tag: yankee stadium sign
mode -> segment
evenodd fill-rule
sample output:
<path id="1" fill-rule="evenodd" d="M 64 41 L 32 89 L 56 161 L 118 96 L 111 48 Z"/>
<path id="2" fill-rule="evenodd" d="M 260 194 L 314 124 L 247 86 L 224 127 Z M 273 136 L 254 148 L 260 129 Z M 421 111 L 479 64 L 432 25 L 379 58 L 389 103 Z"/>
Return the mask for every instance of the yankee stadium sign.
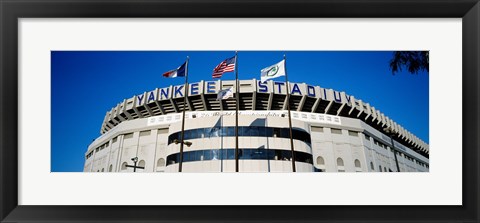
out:
<path id="1" fill-rule="evenodd" d="M 330 89 L 322 88 L 318 86 L 309 85 L 304 83 L 290 83 L 290 95 L 306 96 L 318 98 L 339 103 L 351 104 L 353 96 L 348 95 L 343 92 L 337 91 Z M 134 104 L 137 106 L 150 103 L 156 101 L 167 100 L 167 99 L 183 97 L 185 92 L 185 85 L 179 85 L 175 86 L 171 86 L 154 90 L 140 95 L 136 95 L 134 99 L 136 103 Z M 240 92 L 251 92 L 255 91 L 259 93 L 265 93 L 286 94 L 287 90 L 286 82 L 267 81 L 263 82 L 253 79 L 255 80 L 248 80 L 248 85 L 242 80 L 240 84 Z M 189 96 L 204 94 L 217 94 L 220 90 L 234 86 L 234 81 L 223 81 L 220 80 L 216 81 L 204 81 L 188 84 Z"/>

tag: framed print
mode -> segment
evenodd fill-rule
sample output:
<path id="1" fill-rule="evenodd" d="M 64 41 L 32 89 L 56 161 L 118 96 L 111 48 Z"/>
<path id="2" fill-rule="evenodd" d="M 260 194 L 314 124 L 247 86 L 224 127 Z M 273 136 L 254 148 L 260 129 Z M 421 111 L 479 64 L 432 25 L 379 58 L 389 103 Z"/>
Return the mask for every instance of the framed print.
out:
<path id="1" fill-rule="evenodd" d="M 413 1 L 409 2 L 291 1 L 238 2 L 232 1 L 86 1 L 40 1 L 2 1 L 1 106 L 1 189 L 0 218 L 2 222 L 99 221 L 132 222 L 205 221 L 304 221 L 333 222 L 337 221 L 462 222 L 479 222 L 478 149 L 479 1 Z"/>

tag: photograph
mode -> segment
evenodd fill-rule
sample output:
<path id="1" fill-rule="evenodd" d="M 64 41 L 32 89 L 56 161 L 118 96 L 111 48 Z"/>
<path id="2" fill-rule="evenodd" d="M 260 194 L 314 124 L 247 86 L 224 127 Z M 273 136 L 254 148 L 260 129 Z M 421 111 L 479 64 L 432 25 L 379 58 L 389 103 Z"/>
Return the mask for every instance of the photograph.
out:
<path id="1" fill-rule="evenodd" d="M 314 174 L 368 173 L 429 172 L 429 51 L 208 51 L 58 51 L 51 51 L 51 172 L 79 172 L 164 173 L 180 172 L 199 173 L 274 173 L 315 172 Z"/>

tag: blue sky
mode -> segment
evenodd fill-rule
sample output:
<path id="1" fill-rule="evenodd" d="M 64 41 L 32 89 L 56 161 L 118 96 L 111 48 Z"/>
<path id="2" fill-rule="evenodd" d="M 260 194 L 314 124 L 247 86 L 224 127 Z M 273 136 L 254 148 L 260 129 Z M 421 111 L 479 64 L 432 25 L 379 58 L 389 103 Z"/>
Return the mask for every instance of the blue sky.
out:
<path id="1" fill-rule="evenodd" d="M 189 83 L 212 79 L 211 74 L 214 67 L 223 60 L 234 55 L 233 51 L 110 51 L 53 51 L 51 55 L 52 121 L 51 137 L 52 142 L 51 172 L 70 172 L 83 171 L 85 153 L 89 144 L 100 135 L 100 128 L 106 112 L 123 100 L 147 91 L 171 85 L 179 85 L 184 83 L 184 78 L 163 78 L 161 73 L 179 67 L 189 55 Z M 239 79 L 251 79 L 260 77 L 260 70 L 281 60 L 285 52 L 287 56 L 287 69 L 289 81 L 310 84 L 345 92 L 372 105 L 424 141 L 429 143 L 429 90 L 428 73 L 424 72 L 414 75 L 407 72 L 400 72 L 393 76 L 388 67 L 393 52 L 383 51 L 352 52 L 344 51 L 263 51 L 240 51 L 238 61 Z M 224 74 L 222 80 L 235 79 L 234 72 Z M 275 81 L 284 81 L 283 77 Z"/>

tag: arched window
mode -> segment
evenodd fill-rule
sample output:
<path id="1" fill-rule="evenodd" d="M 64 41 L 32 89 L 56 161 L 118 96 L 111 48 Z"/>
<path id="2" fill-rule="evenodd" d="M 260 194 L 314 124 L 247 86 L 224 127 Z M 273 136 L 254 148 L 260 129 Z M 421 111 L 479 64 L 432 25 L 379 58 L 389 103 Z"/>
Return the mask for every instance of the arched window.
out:
<path id="1" fill-rule="evenodd" d="M 338 172 L 345 172 L 344 163 L 343 159 L 339 157 L 338 159 L 337 157 L 337 168 Z"/>
<path id="2" fill-rule="evenodd" d="M 325 165 L 325 162 L 323 157 L 319 156 L 317 158 L 317 164 L 320 165 Z"/>
<path id="3" fill-rule="evenodd" d="M 385 166 L 384 168 L 384 172 L 387 172 L 387 170 Z"/>
<path id="4" fill-rule="evenodd" d="M 157 169 L 155 170 L 160 171 L 165 165 L 165 159 L 161 158 L 157 161 Z"/>
<path id="5" fill-rule="evenodd" d="M 382 172 L 382 168 L 380 164 L 379 167 L 379 172 Z"/>
<path id="6" fill-rule="evenodd" d="M 326 168 L 325 167 L 325 161 L 323 157 L 322 156 L 318 156 L 316 160 L 318 166 L 318 170 L 319 168 L 321 172 L 325 172 Z"/>
<path id="7" fill-rule="evenodd" d="M 344 166 L 344 163 L 342 158 L 337 158 L 337 166 Z"/>
<path id="8" fill-rule="evenodd" d="M 123 162 L 121 168 L 121 170 L 126 170 L 127 168 L 127 162 Z"/>
<path id="9" fill-rule="evenodd" d="M 146 164 L 144 160 L 140 160 L 138 164 L 139 167 L 144 167 L 145 169 L 146 165 Z M 139 172 L 143 172 L 146 170 L 144 169 L 138 169 L 135 171 Z"/>
<path id="10" fill-rule="evenodd" d="M 112 163 L 109 167 L 109 172 L 112 172 L 113 168 L 113 167 Z"/>
<path id="11" fill-rule="evenodd" d="M 101 172 L 104 172 L 104 168 L 102 168 Z"/>
<path id="12" fill-rule="evenodd" d="M 375 170 L 373 162 L 370 162 L 371 168 L 373 170 Z"/>
<path id="13" fill-rule="evenodd" d="M 362 172 L 361 164 L 359 160 L 357 159 L 354 160 L 355 170 L 357 172 Z"/>
<path id="14" fill-rule="evenodd" d="M 355 159 L 354 163 L 356 168 L 361 168 L 361 164 L 359 160 L 357 159 Z"/>

